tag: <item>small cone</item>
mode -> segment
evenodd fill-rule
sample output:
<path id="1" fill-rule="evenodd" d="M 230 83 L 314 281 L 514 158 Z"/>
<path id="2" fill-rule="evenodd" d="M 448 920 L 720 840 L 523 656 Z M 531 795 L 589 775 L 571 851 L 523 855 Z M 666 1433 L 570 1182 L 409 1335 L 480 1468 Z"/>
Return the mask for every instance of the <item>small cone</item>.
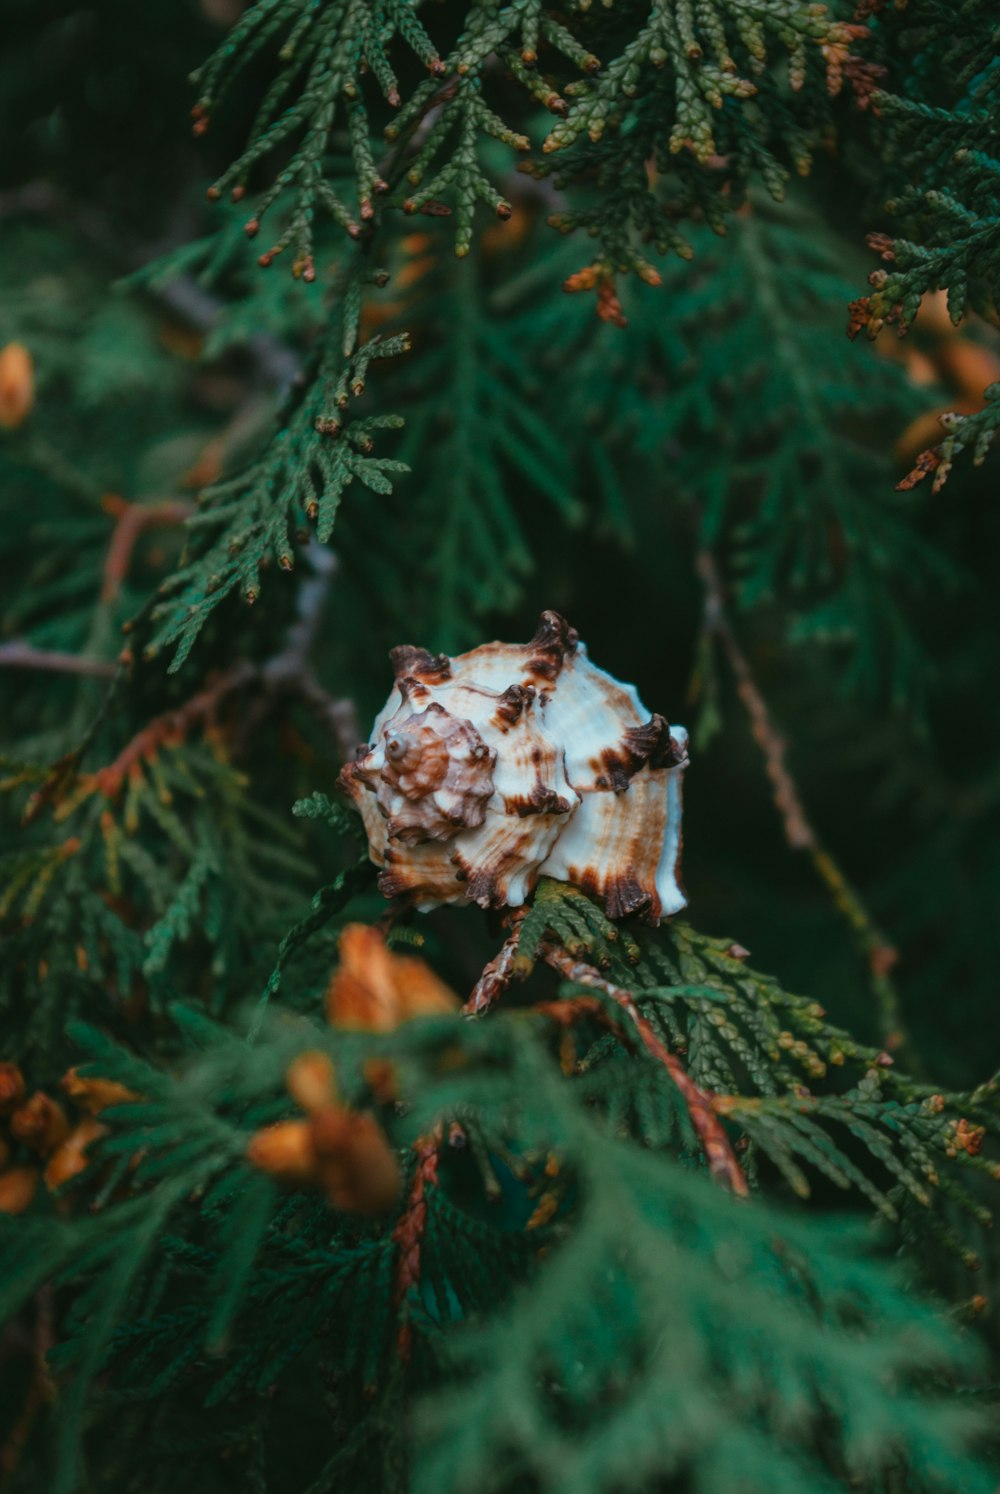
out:
<path id="1" fill-rule="evenodd" d="M 37 1190 L 40 1175 L 37 1168 L 30 1166 L 17 1166 L 0 1175 L 0 1213 L 19 1215 L 28 1208 Z"/>
<path id="2" fill-rule="evenodd" d="M 0 1062 L 0 1114 L 9 1114 L 23 1103 L 26 1092 L 25 1080 L 18 1065 L 11 1062 Z"/>
<path id="3" fill-rule="evenodd" d="M 76 1068 L 72 1068 L 62 1077 L 61 1086 L 68 1096 L 81 1108 L 94 1115 L 111 1106 L 134 1102 L 141 1097 L 117 1082 L 101 1078 L 81 1077 Z"/>
<path id="4" fill-rule="evenodd" d="M 327 991 L 327 1016 L 334 1026 L 369 1031 L 388 1031 L 413 1018 L 454 1014 L 460 1008 L 458 999 L 424 961 L 414 957 L 399 956 L 390 951 L 378 930 L 361 924 L 346 926 L 340 937 L 339 950 L 341 961 Z"/>
<path id="5" fill-rule="evenodd" d="M 70 1129 L 66 1115 L 61 1106 L 42 1091 L 37 1091 L 14 1112 L 10 1119 L 10 1133 L 13 1138 L 43 1156 L 51 1155 L 66 1139 Z"/>
<path id="6" fill-rule="evenodd" d="M 87 1148 L 107 1132 L 107 1128 L 88 1115 L 80 1121 L 67 1138 L 53 1153 L 48 1161 L 43 1175 L 46 1187 L 52 1192 L 83 1171 L 91 1160 L 87 1155 Z"/>
<path id="7" fill-rule="evenodd" d="M 0 352 L 0 427 L 11 429 L 19 427 L 27 417 L 33 407 L 35 387 L 33 361 L 28 349 L 21 344 L 13 342 L 7 344 Z"/>

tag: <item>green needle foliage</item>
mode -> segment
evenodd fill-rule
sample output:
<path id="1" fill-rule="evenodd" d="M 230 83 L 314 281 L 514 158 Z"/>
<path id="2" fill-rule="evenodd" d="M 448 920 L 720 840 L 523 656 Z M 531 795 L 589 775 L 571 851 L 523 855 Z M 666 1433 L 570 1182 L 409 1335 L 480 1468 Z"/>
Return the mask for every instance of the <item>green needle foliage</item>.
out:
<path id="1" fill-rule="evenodd" d="M 998 510 L 977 470 L 996 433 L 1000 30 L 987 0 L 817 4 L 809 0 L 510 0 L 183 0 L 182 4 L 11 0 L 10 57 L 0 83 L 0 540 L 0 1484 L 12 1494 L 334 1494 L 660 1494 L 985 1494 L 997 1486 L 997 1064 L 995 906 L 1000 877 Z M 693 921 L 612 921 L 581 888 L 544 879 L 521 910 L 386 904 L 359 820 L 336 786 L 391 686 L 385 651 L 405 642 L 453 654 L 492 637 L 522 639 L 552 606 L 571 618 L 598 661 L 691 731 L 683 870 Z"/>

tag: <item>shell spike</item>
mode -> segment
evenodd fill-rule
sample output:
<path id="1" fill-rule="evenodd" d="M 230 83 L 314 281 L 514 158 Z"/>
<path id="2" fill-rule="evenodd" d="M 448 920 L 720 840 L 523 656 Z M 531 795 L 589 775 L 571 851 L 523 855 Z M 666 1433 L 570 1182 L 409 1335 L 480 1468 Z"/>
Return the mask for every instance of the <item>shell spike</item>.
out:
<path id="1" fill-rule="evenodd" d="M 399 645 L 391 650 L 389 655 L 397 685 L 409 677 L 413 677 L 425 682 L 431 681 L 442 682 L 450 677 L 451 669 L 451 661 L 446 654 L 433 655 L 426 649 L 412 645 Z"/>
<path id="2" fill-rule="evenodd" d="M 514 726 L 521 719 L 522 713 L 532 705 L 536 693 L 533 687 L 516 684 L 508 687 L 499 697 L 496 703 L 495 719 L 501 730 Z"/>
<path id="3" fill-rule="evenodd" d="M 575 652 L 579 639 L 578 633 L 560 613 L 547 609 L 541 616 L 537 630 L 527 646 L 529 657 L 529 671 L 553 682 L 558 676 L 567 658 Z"/>

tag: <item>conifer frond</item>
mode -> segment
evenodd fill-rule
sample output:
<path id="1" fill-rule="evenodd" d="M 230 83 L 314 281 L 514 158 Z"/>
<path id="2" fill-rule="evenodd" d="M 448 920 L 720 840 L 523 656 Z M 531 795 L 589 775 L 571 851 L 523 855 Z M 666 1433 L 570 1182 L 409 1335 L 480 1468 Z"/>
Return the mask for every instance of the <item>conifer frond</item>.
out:
<path id="1" fill-rule="evenodd" d="M 478 200 L 506 219 L 511 207 L 480 164 L 481 145 L 492 137 L 515 152 L 530 149 L 530 139 L 491 107 L 493 73 L 502 67 L 528 98 L 558 116 L 540 150 L 559 159 L 558 178 L 579 182 L 621 171 L 636 187 L 645 162 L 654 158 L 662 172 L 677 162 L 686 213 L 704 196 L 742 190 L 757 175 L 779 192 L 788 162 L 803 173 L 830 118 L 827 94 L 839 91 L 852 44 L 866 29 L 834 18 L 825 7 L 796 0 L 750 7 L 730 1 L 619 7 L 608 19 L 590 14 L 588 5 L 557 12 L 535 0 L 501 9 L 479 0 L 466 6 L 458 36 L 405 0 L 376 5 L 364 0 L 322 13 L 302 0 L 258 0 L 196 77 L 201 91 L 195 110 L 195 134 L 204 133 L 234 75 L 277 47 L 279 68 L 254 120 L 246 148 L 209 191 L 243 198 L 256 164 L 283 149 L 286 161 L 253 208 L 245 230 L 256 236 L 263 217 L 282 196 L 290 199 L 287 225 L 261 263 L 292 247 L 294 274 L 314 275 L 313 219 L 320 209 L 356 239 L 377 215 L 378 193 L 406 212 L 455 213 L 457 254 L 468 253 Z M 611 193 L 599 218 L 602 247 L 617 268 L 641 267 L 637 235 L 648 229 L 664 245 L 678 242 L 670 223 L 678 202 L 659 203 L 643 184 L 623 219 Z M 346 193 L 330 176 L 330 153 L 347 145 L 353 182 Z M 414 86 L 399 80 L 394 66 L 410 51 L 432 76 Z M 380 164 L 371 143 L 378 119 L 397 148 Z M 705 164 L 717 156 L 728 163 L 711 188 L 704 185 Z M 787 78 L 778 77 L 772 58 L 783 50 L 788 56 Z M 530 168 L 542 175 L 551 168 L 540 160 Z M 386 121 L 385 103 L 398 112 Z"/>
<path id="2" fill-rule="evenodd" d="M 104 769 L 80 775 L 50 815 L 30 832 L 38 844 L 9 858 L 0 910 L 12 958 L 5 965 L 0 1004 L 9 1014 L 28 999 L 38 1014 L 23 1049 L 14 1047 L 9 1056 L 21 1058 L 57 1052 L 66 1018 L 83 1011 L 113 1013 L 117 1005 L 137 998 L 159 1012 L 177 993 L 179 958 L 211 940 L 213 979 L 220 994 L 269 957 L 265 930 L 275 937 L 312 876 L 312 867 L 284 822 L 247 796 L 243 779 L 228 760 L 219 735 L 186 741 L 185 730 L 205 726 L 193 714 L 185 729 L 182 712 L 171 712 L 166 720 L 131 743 Z"/>
<path id="3" fill-rule="evenodd" d="M 788 640 L 835 650 L 847 683 L 868 696 L 920 700 L 924 663 L 912 615 L 914 604 L 933 587 L 958 585 L 960 573 L 919 531 L 920 508 L 913 498 L 891 496 L 894 468 L 883 436 L 901 431 L 922 407 L 902 368 L 879 358 L 860 365 L 838 332 L 851 280 L 826 247 L 817 221 L 794 200 L 779 208 L 755 195 L 722 239 L 699 225 L 689 233 L 695 259 L 665 266 L 660 290 L 633 287 L 622 292 L 626 326 L 612 328 L 586 316 L 573 294 L 537 313 L 535 283 L 513 279 L 494 295 L 513 332 L 508 359 L 523 391 L 578 459 L 578 480 L 612 531 L 628 540 L 645 491 L 652 491 L 662 527 L 656 537 L 697 532 L 700 543 L 726 552 L 737 603 L 748 611 L 779 603 L 785 613 Z M 543 259 L 554 282 L 574 263 L 572 244 L 564 244 Z M 634 562 L 650 585 L 657 585 L 665 560 L 645 570 L 641 549 Z M 665 530 L 671 510 L 676 529 Z M 559 374 L 573 367 L 572 382 Z"/>
<path id="4" fill-rule="evenodd" d="M 564 449 L 525 397 L 525 380 L 531 370 L 531 345 L 511 348 L 504 334 L 504 317 L 490 305 L 477 268 L 469 263 L 439 267 L 433 275 L 433 301 L 425 294 L 416 309 L 422 331 L 409 369 L 399 369 L 393 393 L 407 421 L 399 453 L 421 478 L 406 504 L 393 504 L 398 526 L 382 542 L 401 574 L 401 602 L 418 591 L 433 600 L 427 643 L 449 647 L 468 636 L 475 616 L 491 609 L 511 609 L 521 593 L 524 577 L 534 569 L 526 536 L 526 517 L 542 501 L 556 525 L 575 525 L 583 515 L 566 467 Z M 433 419 L 421 400 L 428 383 L 440 391 L 440 404 Z"/>
<path id="5" fill-rule="evenodd" d="M 852 304 L 850 330 L 852 337 L 863 327 L 872 338 L 888 323 L 906 332 L 928 292 L 946 290 L 949 314 L 956 324 L 972 308 L 995 320 L 1000 277 L 1000 59 L 997 55 L 996 16 L 990 0 L 976 0 L 958 7 L 935 0 L 913 0 L 904 10 L 880 12 L 875 35 L 887 65 L 884 85 L 874 96 L 881 122 L 879 134 L 888 212 L 901 223 L 901 233 L 891 234 L 880 229 L 868 238 L 884 265 L 868 275 L 873 292 Z M 986 390 L 986 407 L 974 414 L 954 414 L 944 421 L 946 436 L 937 447 L 922 454 L 905 485 L 912 486 L 933 471 L 935 493 L 945 484 L 955 458 L 968 449 L 977 465 L 985 459 L 999 424 L 995 395 Z"/>
<path id="6" fill-rule="evenodd" d="M 915 1488 L 955 1475 L 950 1433 L 939 1434 L 918 1391 L 905 1388 L 913 1363 L 906 1338 L 897 1340 L 893 1324 L 908 1316 L 909 1299 L 858 1253 L 859 1243 L 844 1231 L 794 1227 L 776 1239 L 769 1214 L 738 1207 L 677 1167 L 613 1142 L 590 1139 L 577 1181 L 583 1200 L 572 1234 L 504 1316 L 456 1335 L 447 1358 L 455 1380 L 425 1406 L 420 1423 L 427 1447 L 416 1467 L 415 1489 L 508 1491 L 524 1485 L 579 1494 L 647 1487 L 665 1477 L 692 1479 L 699 1488 L 805 1491 L 841 1487 L 810 1460 L 802 1434 L 811 1420 L 836 1425 L 838 1467 L 862 1488 L 878 1488 L 909 1464 Z M 936 1321 L 927 1318 L 919 1357 L 925 1366 L 936 1361 L 944 1348 Z M 790 1423 L 774 1393 L 779 1384 L 793 1394 L 797 1413 Z M 896 1378 L 898 1398 L 890 1411 L 880 1402 L 887 1375 Z M 970 1487 L 990 1488 L 989 1476 L 969 1470 Z M 859 1310 L 880 1341 L 857 1334 Z M 726 1432 L 713 1434 L 722 1404 L 726 1406 Z M 597 1200 L 611 1197 L 617 1201 L 607 1212 Z M 824 1362 L 809 1361 L 821 1342 Z"/>
<path id="7" fill-rule="evenodd" d="M 510 1488 L 529 1471 L 545 1487 L 608 1491 L 682 1473 L 717 1488 L 739 1468 L 749 1488 L 773 1488 L 775 1467 L 790 1491 L 820 1488 L 829 1467 L 875 1490 L 904 1469 L 921 1489 L 948 1473 L 970 1491 L 990 1488 L 988 1475 L 965 1450 L 977 1418 L 958 1416 L 933 1387 L 963 1375 L 968 1358 L 950 1331 L 866 1251 L 856 1229 L 779 1214 L 759 1199 L 741 1204 L 668 1157 L 611 1131 L 593 1107 L 594 1083 L 566 1077 L 549 1045 L 550 1022 L 529 1007 L 475 1021 L 427 1016 L 382 1033 L 323 1029 L 272 1010 L 260 1042 L 250 1047 L 196 1013 L 176 1012 L 199 1051 L 185 1070 L 168 1074 L 122 1050 L 93 1028 L 74 1031 L 96 1071 L 138 1096 L 102 1113 L 109 1128 L 94 1165 L 132 1158 L 123 1194 L 93 1217 L 3 1226 L 5 1309 L 53 1274 L 82 1293 L 58 1356 L 69 1404 L 53 1490 L 70 1488 L 81 1416 L 126 1416 L 117 1458 L 141 1477 L 147 1419 L 199 1387 L 221 1414 L 253 1415 L 257 1391 L 294 1384 L 310 1404 L 306 1383 L 337 1377 L 349 1404 L 363 1395 L 386 1410 L 407 1384 L 423 1391 L 423 1444 L 415 1455 L 416 1488 Z M 243 1158 L 251 1134 L 291 1114 L 282 1078 L 304 1053 L 330 1056 L 343 1103 L 375 1113 L 396 1147 L 414 1146 L 400 1203 L 383 1221 L 333 1212 L 323 1200 L 254 1182 Z M 606 926 L 572 894 L 548 900 L 548 926 L 581 920 L 599 938 Z M 720 943 L 680 932 L 676 954 L 720 968 Z M 416 1256 L 403 1254 L 419 1170 L 425 1168 Z M 87 1398 L 96 1373 L 110 1376 L 103 1404 Z M 392 1294 L 403 1260 L 416 1261 L 404 1294 Z M 388 1073 L 404 1107 L 378 1098 Z"/>
<path id="8" fill-rule="evenodd" d="M 562 883 L 543 883 L 530 912 L 518 929 L 513 973 L 524 978 L 537 958 L 547 958 L 546 940 L 553 937 L 582 965 L 583 984 L 571 980 L 566 992 L 625 991 L 668 1049 L 680 1055 L 688 1076 L 751 1144 L 744 1163 L 753 1176 L 761 1157 L 777 1168 L 795 1195 L 809 1196 L 812 1178 L 823 1177 L 845 1190 L 855 1188 L 888 1220 L 897 1221 L 901 1194 L 939 1212 L 956 1204 L 970 1223 L 986 1217 L 973 1186 L 976 1172 L 995 1177 L 997 1164 L 983 1155 L 984 1126 L 995 1127 L 998 1119 L 990 1090 L 978 1095 L 946 1095 L 899 1072 L 888 1053 L 859 1042 L 828 1021 L 819 1004 L 791 994 L 746 964 L 746 952 L 726 940 L 708 938 L 675 921 L 667 934 L 627 933 L 608 921 L 592 901 Z M 671 1076 L 659 1070 L 661 1094 L 656 1100 L 651 1076 L 644 1104 L 632 1108 L 627 1124 L 647 1142 L 670 1132 L 677 1101 Z M 620 1041 L 605 1037 L 568 1048 L 574 1065 L 599 1089 L 600 1068 L 620 1056 Z M 959 1242 L 955 1248 L 974 1267 L 975 1251 Z"/>
<path id="9" fill-rule="evenodd" d="M 252 605 L 260 594 L 262 572 L 273 563 L 286 572 L 294 568 L 295 547 L 307 541 L 313 529 L 320 544 L 330 540 L 343 494 L 356 480 L 378 498 L 392 492 L 392 477 L 409 470 L 404 462 L 374 454 L 376 433 L 403 424 L 395 415 L 372 415 L 357 419 L 344 412 L 364 391 L 370 364 L 406 350 L 406 337 L 374 338 L 358 345 L 359 298 L 349 290 L 341 327 L 329 336 L 310 381 L 293 395 L 280 425 L 258 460 L 235 476 L 213 485 L 200 494 L 200 512 L 191 522 L 193 556 L 160 588 L 170 596 L 152 610 L 156 628 L 146 657 L 173 645 L 172 672 L 182 667 L 209 615 L 233 592 Z"/>

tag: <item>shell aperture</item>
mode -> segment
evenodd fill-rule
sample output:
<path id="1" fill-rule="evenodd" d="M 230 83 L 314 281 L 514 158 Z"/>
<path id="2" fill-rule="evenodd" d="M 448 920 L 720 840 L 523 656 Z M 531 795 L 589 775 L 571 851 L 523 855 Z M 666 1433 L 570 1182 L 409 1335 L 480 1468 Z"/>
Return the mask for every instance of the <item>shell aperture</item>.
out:
<path id="1" fill-rule="evenodd" d="M 521 906 L 542 875 L 573 883 L 599 898 L 611 918 L 636 914 L 653 923 L 686 905 L 678 880 L 681 839 L 681 774 L 686 764 L 687 731 L 644 709 L 633 687 L 620 683 L 591 663 L 576 633 L 559 614 L 546 611 L 532 640 L 524 646 L 492 642 L 453 658 L 405 645 L 392 651 L 396 683 L 356 761 L 343 768 L 339 784 L 363 815 L 372 860 L 382 868 L 378 884 L 386 897 L 405 895 L 421 909 L 470 900 L 486 907 Z"/>

